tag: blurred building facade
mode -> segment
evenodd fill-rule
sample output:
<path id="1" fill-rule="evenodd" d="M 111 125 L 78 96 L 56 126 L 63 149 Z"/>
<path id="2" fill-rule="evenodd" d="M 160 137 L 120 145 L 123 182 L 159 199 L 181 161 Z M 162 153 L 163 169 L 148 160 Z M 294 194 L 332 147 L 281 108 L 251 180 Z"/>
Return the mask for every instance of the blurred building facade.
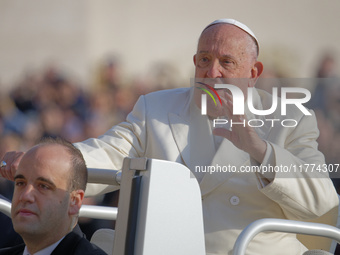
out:
<path id="1" fill-rule="evenodd" d="M 260 58 L 266 63 L 269 71 L 274 67 L 282 73 L 291 77 L 309 77 L 317 66 L 318 52 L 331 49 L 336 57 L 340 57 L 340 34 L 337 30 L 340 20 L 338 13 L 340 9 L 340 1 L 299 0 L 275 1 L 259 0 L 255 2 L 250 0 L 237 1 L 221 0 L 207 1 L 203 0 L 173 1 L 141 0 L 71 0 L 50 1 L 38 0 L 27 1 L 13 0 L 0 0 L 0 88 L 5 89 L 11 86 L 18 76 L 52 63 L 56 63 L 80 81 L 82 86 L 89 86 L 97 65 L 103 58 L 112 55 L 120 59 L 123 74 L 129 78 L 152 73 L 155 66 L 159 63 L 167 62 L 176 67 L 178 76 L 187 80 L 193 75 L 192 59 L 200 32 L 207 24 L 216 19 L 226 17 L 235 18 L 245 23 L 255 32 L 261 43 Z"/>

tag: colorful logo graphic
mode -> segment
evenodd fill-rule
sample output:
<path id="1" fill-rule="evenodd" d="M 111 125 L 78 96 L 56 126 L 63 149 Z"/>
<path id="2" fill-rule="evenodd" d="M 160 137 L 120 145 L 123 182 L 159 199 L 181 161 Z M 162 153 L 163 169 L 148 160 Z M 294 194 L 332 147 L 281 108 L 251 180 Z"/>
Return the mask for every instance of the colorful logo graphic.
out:
<path id="1" fill-rule="evenodd" d="M 197 83 L 205 86 L 213 92 L 217 97 L 222 107 L 222 102 L 220 97 L 215 89 L 209 85 L 202 82 L 195 82 Z M 211 97 L 215 104 L 216 107 L 217 105 L 217 103 L 212 93 L 208 90 L 204 88 L 200 87 L 195 87 L 199 89 L 200 89 L 205 92 Z"/>

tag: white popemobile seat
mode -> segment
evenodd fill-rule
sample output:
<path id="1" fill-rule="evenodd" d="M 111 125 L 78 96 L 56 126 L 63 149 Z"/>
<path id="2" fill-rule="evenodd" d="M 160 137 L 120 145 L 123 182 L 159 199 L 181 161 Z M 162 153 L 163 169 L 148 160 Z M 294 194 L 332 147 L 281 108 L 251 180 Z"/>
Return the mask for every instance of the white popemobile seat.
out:
<path id="1" fill-rule="evenodd" d="M 203 219 L 202 212 L 201 195 L 198 183 L 196 179 L 188 168 L 178 163 L 152 159 L 140 158 L 138 159 L 126 159 L 124 162 L 121 180 L 121 187 L 118 207 L 119 211 L 117 219 L 114 242 L 113 255 L 129 254 L 133 255 L 168 254 L 185 255 L 192 254 L 199 255 L 205 253 Z"/>

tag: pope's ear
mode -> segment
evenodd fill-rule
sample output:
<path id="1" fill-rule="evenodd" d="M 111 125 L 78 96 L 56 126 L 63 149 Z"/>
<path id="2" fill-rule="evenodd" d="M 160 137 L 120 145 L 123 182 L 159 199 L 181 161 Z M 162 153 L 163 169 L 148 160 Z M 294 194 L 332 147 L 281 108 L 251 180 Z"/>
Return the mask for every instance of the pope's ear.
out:
<path id="1" fill-rule="evenodd" d="M 262 62 L 257 61 L 254 65 L 252 69 L 252 78 L 253 78 L 257 79 L 262 73 L 264 68 Z"/>
<path id="2" fill-rule="evenodd" d="M 196 53 L 193 57 L 193 61 L 195 66 L 196 66 Z"/>

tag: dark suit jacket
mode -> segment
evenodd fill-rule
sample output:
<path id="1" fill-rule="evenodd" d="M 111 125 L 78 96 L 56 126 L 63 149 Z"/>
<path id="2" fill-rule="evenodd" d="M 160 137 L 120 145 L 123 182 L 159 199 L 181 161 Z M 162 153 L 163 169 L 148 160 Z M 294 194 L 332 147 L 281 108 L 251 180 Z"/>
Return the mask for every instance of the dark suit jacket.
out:
<path id="1" fill-rule="evenodd" d="M 106 255 L 106 253 L 102 250 L 93 244 L 92 244 L 85 238 L 78 225 L 71 231 L 73 232 L 68 233 L 65 237 L 54 250 L 51 255 Z M 0 250 L 0 255 L 22 255 L 26 244 L 22 244 L 9 248 L 5 248 Z"/>
<path id="2" fill-rule="evenodd" d="M 14 231 L 12 222 L 10 217 L 0 212 L 0 249 L 6 247 L 11 247 L 23 243 L 23 241 L 19 234 L 18 234 Z M 0 194 L 0 198 L 10 202 L 9 200 Z M 1 181 L 0 184 L 1 186 Z"/>

